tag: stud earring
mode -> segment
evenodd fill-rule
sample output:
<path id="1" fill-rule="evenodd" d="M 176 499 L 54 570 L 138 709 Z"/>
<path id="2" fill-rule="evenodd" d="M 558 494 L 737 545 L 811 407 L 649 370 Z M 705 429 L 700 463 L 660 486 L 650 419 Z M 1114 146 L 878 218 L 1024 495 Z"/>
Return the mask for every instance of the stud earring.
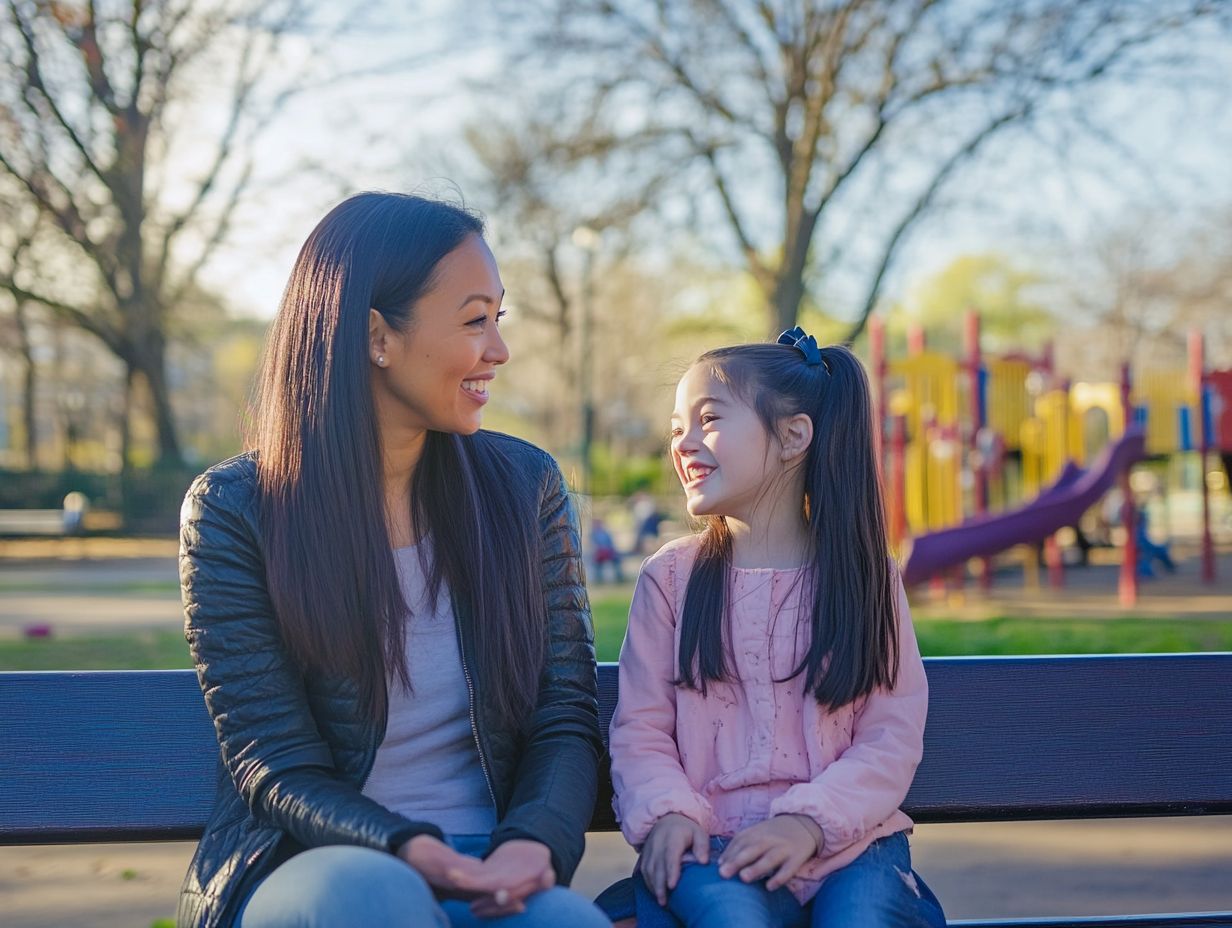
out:
<path id="1" fill-rule="evenodd" d="M 379 355 L 377 358 L 377 362 L 378 366 L 383 367 L 385 366 L 385 360 L 383 355 Z"/>

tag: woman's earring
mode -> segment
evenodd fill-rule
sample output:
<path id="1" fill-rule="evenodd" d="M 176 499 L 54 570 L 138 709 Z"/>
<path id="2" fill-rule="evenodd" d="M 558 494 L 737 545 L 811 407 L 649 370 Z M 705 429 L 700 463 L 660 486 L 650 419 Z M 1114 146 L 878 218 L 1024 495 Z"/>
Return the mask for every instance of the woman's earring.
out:
<path id="1" fill-rule="evenodd" d="M 385 360 L 383 355 L 379 355 L 376 360 L 377 365 L 380 367 L 385 367 Z"/>

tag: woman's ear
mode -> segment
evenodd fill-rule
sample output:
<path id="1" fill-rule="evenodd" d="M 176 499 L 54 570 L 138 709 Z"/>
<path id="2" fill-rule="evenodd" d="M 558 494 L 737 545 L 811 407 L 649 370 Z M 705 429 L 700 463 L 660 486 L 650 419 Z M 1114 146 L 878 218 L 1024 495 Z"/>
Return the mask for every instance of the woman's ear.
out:
<path id="1" fill-rule="evenodd" d="M 385 367 L 388 362 L 387 354 L 389 331 L 389 326 L 382 314 L 374 308 L 370 308 L 369 323 L 369 347 L 370 361 L 380 367 Z"/>
<path id="2" fill-rule="evenodd" d="M 779 421 L 780 447 L 781 460 L 785 463 L 789 463 L 802 456 L 807 452 L 811 444 L 813 436 L 813 424 L 811 418 L 803 413 L 798 413 L 789 417 L 785 417 Z"/>

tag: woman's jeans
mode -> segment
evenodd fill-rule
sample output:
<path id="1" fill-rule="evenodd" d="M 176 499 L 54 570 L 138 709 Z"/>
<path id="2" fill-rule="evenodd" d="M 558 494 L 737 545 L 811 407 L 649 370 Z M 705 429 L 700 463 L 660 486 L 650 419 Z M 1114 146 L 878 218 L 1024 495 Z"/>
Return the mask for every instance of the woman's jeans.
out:
<path id="1" fill-rule="evenodd" d="M 581 928 L 610 928 L 610 921 L 586 898 L 563 887 L 555 887 L 529 896 L 523 913 L 492 919 L 480 919 L 471 914 L 468 902 L 436 899 L 430 886 L 412 867 L 391 854 L 367 848 L 337 845 L 315 848 L 296 855 L 278 867 L 259 884 L 246 903 L 237 922 L 243 928 L 342 928 L 346 926 L 385 926 L 389 928 L 456 928 L 553 928 L 560 925 Z M 458 852 L 480 858 L 490 842 L 487 835 L 454 836 L 446 839 Z"/>
<path id="2" fill-rule="evenodd" d="M 731 838 L 711 838 L 710 864 L 702 865 L 694 862 L 685 864 L 676 888 L 670 892 L 667 910 L 686 928 L 862 928 L 944 928 L 946 923 L 939 901 L 911 868 L 909 843 L 902 832 L 877 840 L 849 865 L 827 876 L 812 901 L 803 907 L 785 887 L 770 892 L 763 881 L 744 883 L 737 877 L 724 879 L 718 873 L 718 858 Z M 643 920 L 645 893 L 639 893 L 639 927 Z"/>

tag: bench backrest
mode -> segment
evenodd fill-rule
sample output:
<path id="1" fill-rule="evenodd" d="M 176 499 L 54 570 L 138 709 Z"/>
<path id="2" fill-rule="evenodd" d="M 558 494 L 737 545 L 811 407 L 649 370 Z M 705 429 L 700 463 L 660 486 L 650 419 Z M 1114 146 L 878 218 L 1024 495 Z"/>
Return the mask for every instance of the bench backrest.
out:
<path id="1" fill-rule="evenodd" d="M 1182 655 L 927 659 L 931 694 L 925 756 L 904 807 L 918 821 L 976 821 L 1105 816 L 1232 813 L 1232 653 Z M 192 838 L 200 834 L 211 806 L 218 770 L 216 741 L 192 671 L 0 673 L 0 844 Z M 601 709 L 604 732 L 617 696 L 615 665 L 600 666 Z M 606 776 L 592 829 L 615 828 Z"/>

